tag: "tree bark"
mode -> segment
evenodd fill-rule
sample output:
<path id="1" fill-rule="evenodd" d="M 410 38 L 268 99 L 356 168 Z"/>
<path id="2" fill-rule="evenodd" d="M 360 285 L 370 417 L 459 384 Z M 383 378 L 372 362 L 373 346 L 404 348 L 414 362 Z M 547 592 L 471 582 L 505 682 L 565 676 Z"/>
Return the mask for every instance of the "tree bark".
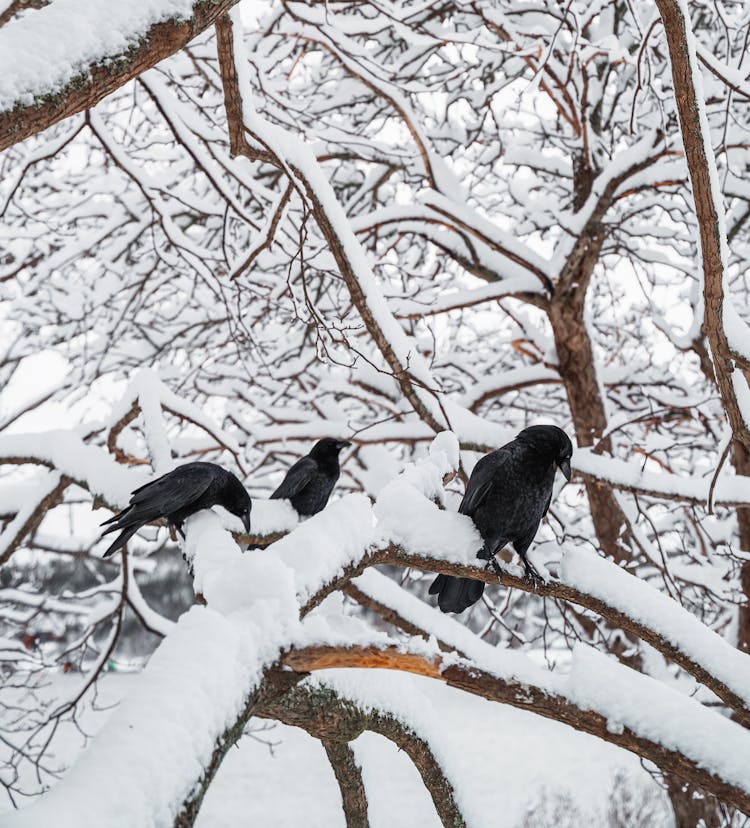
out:
<path id="1" fill-rule="evenodd" d="M 356 762 L 353 751 L 345 741 L 333 740 L 322 737 L 321 741 L 335 775 L 342 797 L 342 802 L 347 828 L 369 828 L 367 809 L 367 799 L 360 769 Z"/>
<path id="2" fill-rule="evenodd" d="M 383 711 L 362 709 L 349 700 L 338 695 L 330 688 L 300 685 L 262 706 L 258 713 L 261 717 L 274 719 L 290 725 L 301 727 L 324 743 L 331 742 L 346 746 L 365 730 L 384 736 L 408 755 L 419 772 L 432 799 L 437 813 L 445 828 L 465 828 L 466 823 L 455 800 L 453 788 L 426 741 L 391 715 Z M 353 825 L 367 825 L 366 821 Z M 350 780 L 344 780 L 349 786 Z"/>
<path id="3" fill-rule="evenodd" d="M 109 94 L 182 48 L 235 5 L 238 0 L 200 0 L 193 5 L 191 17 L 186 20 L 169 20 L 155 24 L 143 33 L 139 43 L 123 53 L 108 55 L 69 82 L 58 91 L 36 98 L 30 103 L 19 103 L 11 110 L 0 112 L 0 151 L 44 130 L 63 119 L 92 107 Z"/>
<path id="4" fill-rule="evenodd" d="M 579 707 L 564 696 L 524 681 L 487 673 L 477 667 L 443 663 L 442 659 L 404 651 L 403 647 L 340 647 L 321 645 L 290 651 L 281 661 L 293 670 L 306 672 L 324 669 L 355 667 L 369 668 L 374 667 L 401 670 L 438 679 L 451 686 L 492 701 L 510 705 L 566 724 L 635 753 L 653 762 L 666 774 L 674 775 L 703 791 L 709 791 L 725 802 L 746 814 L 750 814 L 750 791 L 729 782 L 704 769 L 701 764 L 675 749 L 668 748 L 625 726 L 613 727 L 610 719 L 595 710 Z"/>

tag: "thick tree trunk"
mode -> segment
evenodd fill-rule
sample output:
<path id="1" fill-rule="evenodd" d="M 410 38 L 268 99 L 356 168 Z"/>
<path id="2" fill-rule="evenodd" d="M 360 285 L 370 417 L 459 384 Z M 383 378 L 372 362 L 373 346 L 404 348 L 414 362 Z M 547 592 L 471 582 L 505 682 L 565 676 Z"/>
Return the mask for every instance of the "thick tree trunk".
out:
<path id="1" fill-rule="evenodd" d="M 555 341 L 558 360 L 558 369 L 565 388 L 577 440 L 579 446 L 591 446 L 602 438 L 607 424 L 606 411 L 597 375 L 592 346 L 584 318 L 586 292 L 605 237 L 604 228 L 597 222 L 591 221 L 579 238 L 562 271 L 550 304 L 549 315 Z M 599 544 L 603 552 L 618 562 L 630 558 L 620 540 L 627 531 L 628 523 L 610 488 L 590 479 L 585 482 L 593 522 Z M 601 445 L 605 451 L 612 447 L 606 438 Z"/>
<path id="2" fill-rule="evenodd" d="M 674 813 L 675 828 L 720 828 L 722 821 L 717 801 L 714 796 L 705 796 L 688 783 L 673 775 L 665 776 L 667 786 L 667 790 Z"/>

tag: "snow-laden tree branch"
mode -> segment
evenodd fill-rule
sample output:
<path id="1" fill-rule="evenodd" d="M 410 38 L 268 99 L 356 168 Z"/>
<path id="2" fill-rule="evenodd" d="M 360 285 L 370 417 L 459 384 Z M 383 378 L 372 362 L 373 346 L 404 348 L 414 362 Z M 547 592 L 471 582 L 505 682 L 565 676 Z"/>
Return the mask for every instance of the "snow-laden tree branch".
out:
<path id="1" fill-rule="evenodd" d="M 570 674 L 565 677 L 537 666 L 523 654 L 484 643 L 456 621 L 427 606 L 392 582 L 364 576 L 354 584 L 428 636 L 398 641 L 341 612 L 341 606 L 321 601 L 364 567 L 383 562 L 491 578 L 475 567 L 450 563 L 472 555 L 478 541 L 469 519 L 440 509 L 429 499 L 440 493 L 442 477 L 452 470 L 445 437 L 440 438 L 430 458 L 411 468 L 384 490 L 372 508 L 362 496 L 345 497 L 265 549 L 241 554 L 216 516 L 207 513 L 190 518 L 185 553 L 207 606 L 194 608 L 170 631 L 141 678 L 138 690 L 125 701 L 76 768 L 41 802 L 9 819 L 8 825 L 24 825 L 54 812 L 62 825 L 75 811 L 80 786 L 89 787 L 97 767 L 122 768 L 109 785 L 100 786 L 88 805 L 107 825 L 111 809 L 141 823 L 192 825 L 204 793 L 228 749 L 236 742 L 251 715 L 285 706 L 284 694 L 307 673 L 334 668 L 389 669 L 425 676 L 487 699 L 531 710 L 624 747 L 745 811 L 750 810 L 746 765 L 750 764 L 750 738 L 743 727 L 664 684 L 582 646 L 576 649 Z M 750 658 L 733 649 L 674 602 L 612 564 L 584 553 L 566 554 L 562 560 L 560 581 L 551 580 L 540 593 L 578 602 L 645 640 L 676 661 L 745 717 Z M 179 675 L 181 712 L 161 710 L 159 704 L 175 705 L 173 698 L 151 704 Z M 169 762 L 170 786 L 162 776 L 147 782 L 153 762 Z M 197 742 L 190 734 L 197 721 L 205 738 Z M 337 723 L 332 719 L 330 733 L 316 732 L 319 737 L 334 738 Z M 522 583 L 509 572 L 508 585 Z"/>
<path id="2" fill-rule="evenodd" d="M 324 682 L 317 682 L 313 679 L 296 685 L 285 694 L 276 696 L 261 706 L 257 715 L 303 728 L 312 735 L 320 738 L 333 765 L 341 789 L 348 826 L 367 824 L 367 803 L 361 783 L 361 775 L 357 778 L 355 761 L 349 744 L 365 731 L 377 733 L 388 739 L 407 754 L 418 770 L 444 826 L 460 828 L 466 824 L 455 798 L 455 791 L 430 746 L 430 741 L 400 721 L 401 712 L 396 704 L 393 710 L 358 705 Z"/>
<path id="3" fill-rule="evenodd" d="M 42 7 L 35 13 L 0 28 L 0 75 L 3 79 L 0 89 L 0 151 L 62 120 L 93 106 L 104 97 L 183 47 L 235 4 L 236 0 L 223 2 L 180 0 L 137 0 L 126 5 L 102 3 L 92 6 L 73 0 Z M 54 33 L 55 53 L 35 54 L 35 44 L 48 43 L 50 33 Z"/>

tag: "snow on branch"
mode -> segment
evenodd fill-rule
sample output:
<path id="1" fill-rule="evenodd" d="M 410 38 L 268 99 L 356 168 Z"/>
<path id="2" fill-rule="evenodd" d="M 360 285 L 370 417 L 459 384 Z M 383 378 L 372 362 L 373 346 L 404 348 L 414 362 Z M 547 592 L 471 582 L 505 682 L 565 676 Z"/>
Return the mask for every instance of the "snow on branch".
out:
<path id="1" fill-rule="evenodd" d="M 0 565 L 6 563 L 27 535 L 34 531 L 39 525 L 49 509 L 61 500 L 66 489 L 70 485 L 71 480 L 57 472 L 49 471 L 39 475 L 33 486 L 24 490 L 23 504 L 19 506 L 14 517 L 0 533 Z"/>
<path id="2" fill-rule="evenodd" d="M 575 452 L 572 464 L 576 471 L 592 478 L 609 484 L 618 489 L 668 500 L 675 500 L 689 503 L 708 504 L 711 487 L 711 479 L 703 477 L 684 477 L 676 474 L 645 471 L 642 464 L 634 461 L 624 461 L 594 453 L 593 449 L 579 448 Z M 713 493 L 712 502 L 717 505 L 734 506 L 750 503 L 750 478 L 740 475 L 732 477 L 723 477 L 718 480 Z"/>
<path id="3" fill-rule="evenodd" d="M 268 548 L 242 554 L 215 514 L 206 511 L 187 520 L 185 552 L 208 606 L 193 608 L 170 630 L 132 693 L 78 764 L 51 794 L 8 820 L 9 827 L 35 824 L 55 813 L 55 824 L 73 825 L 82 791 L 96 789 L 88 805 L 101 826 L 192 824 L 203 796 L 225 753 L 239 737 L 249 717 L 277 700 L 308 672 L 342 667 L 391 669 L 425 676 L 476 695 L 552 718 L 626 748 L 744 810 L 750 809 L 750 736 L 743 727 L 665 685 L 583 647 L 576 648 L 569 676 L 538 667 L 524 652 L 490 646 L 463 626 L 372 571 L 355 580 L 355 588 L 406 620 L 419 637 L 398 641 L 343 611 L 340 602 L 322 600 L 370 565 L 387 563 L 493 580 L 496 576 L 471 564 L 480 541 L 469 518 L 441 509 L 444 481 L 458 465 L 455 437 L 445 433 L 436 440 L 427 459 L 411 465 L 383 491 L 373 508 L 364 496 L 349 496 L 337 501 Z M 538 594 L 579 603 L 652 644 L 725 700 L 742 720 L 746 715 L 749 657 L 732 648 L 673 601 L 606 560 L 574 550 L 564 553 L 559 581 L 550 578 Z M 509 572 L 502 577 L 506 585 L 531 590 L 530 584 Z M 402 710 L 399 721 L 418 734 L 420 724 Z M 450 776 L 449 763 L 434 754 L 442 775 Z M 107 780 L 97 782 L 101 767 L 107 768 Z"/>
<path id="4" fill-rule="evenodd" d="M 237 137 L 245 128 L 253 137 L 298 186 L 308 201 L 320 229 L 326 238 L 353 300 L 365 325 L 407 398 L 421 418 L 437 432 L 446 427 L 445 418 L 436 400 L 438 385 L 418 350 L 391 313 L 373 274 L 364 250 L 355 235 L 345 213 L 311 149 L 295 135 L 272 124 L 251 108 L 251 103 L 243 91 L 250 85 L 242 82 L 246 72 L 241 38 L 242 24 L 237 15 L 222 17 L 217 26 L 217 35 L 230 128 Z M 254 159 L 257 155 L 244 139 L 233 151 Z"/>
<path id="5" fill-rule="evenodd" d="M 413 685 L 405 689 L 404 682 L 390 682 L 380 675 L 377 682 L 370 681 L 371 676 L 320 674 L 309 678 L 261 706 L 257 715 L 302 728 L 312 735 L 320 738 L 333 765 L 337 761 L 330 748 L 337 745 L 336 754 L 340 756 L 346 746 L 363 732 L 368 731 L 382 735 L 411 758 L 432 798 L 437 813 L 444 825 L 458 827 L 466 825 L 460 805 L 460 770 L 448 751 L 438 753 L 434 737 L 438 728 L 433 714 L 421 713 L 414 697 L 419 693 Z M 338 779 L 344 796 L 343 783 Z"/>
<path id="6" fill-rule="evenodd" d="M 145 470 L 128 468 L 119 463 L 102 448 L 88 443 L 76 432 L 69 430 L 55 430 L 46 432 L 29 434 L 0 434 L 0 464 L 33 464 L 45 466 L 58 472 L 113 506 L 122 508 L 127 502 L 129 492 L 146 482 Z"/>
<path id="7" fill-rule="evenodd" d="M 237 0 L 198 0 L 133 0 L 127 3 L 113 2 L 88 3 L 83 0 L 58 0 L 50 5 L 0 28 L 0 151 L 48 127 L 62 119 L 93 106 L 105 96 L 184 46 L 235 4 Z"/>
<path id="8" fill-rule="evenodd" d="M 573 668 L 569 676 L 557 676 L 529 663 L 520 669 L 515 653 L 497 650 L 494 661 L 488 665 L 437 655 L 427 658 L 422 650 L 414 652 L 405 647 L 362 646 L 344 647 L 321 645 L 292 651 L 282 661 L 297 672 L 343 668 L 382 668 L 408 672 L 436 679 L 472 694 L 542 715 L 569 725 L 631 751 L 722 798 L 746 813 L 750 808 L 750 737 L 744 727 L 720 716 L 695 701 L 649 677 L 640 674 L 582 645 L 575 649 Z"/>
<path id="9" fill-rule="evenodd" d="M 8 827 L 50 825 L 71 828 L 81 824 L 81 810 L 84 806 L 91 822 L 105 828 L 125 828 L 170 825 L 208 766 L 218 738 L 228 729 L 247 705 L 247 694 L 261 682 L 263 648 L 257 640 L 259 629 L 245 613 L 229 618 L 212 609 L 196 607 L 182 617 L 152 658 L 133 691 L 122 702 L 90 749 L 86 751 L 60 784 L 28 807 L 2 818 Z"/>

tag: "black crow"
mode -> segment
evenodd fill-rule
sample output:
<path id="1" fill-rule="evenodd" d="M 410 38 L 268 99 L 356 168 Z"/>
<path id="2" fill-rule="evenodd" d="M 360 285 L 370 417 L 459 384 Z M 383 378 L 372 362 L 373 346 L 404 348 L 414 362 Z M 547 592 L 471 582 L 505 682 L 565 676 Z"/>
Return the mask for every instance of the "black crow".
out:
<path id="1" fill-rule="evenodd" d="M 132 492 L 129 506 L 120 513 L 105 521 L 101 525 L 113 524 L 102 535 L 121 530 L 121 533 L 102 556 L 107 557 L 126 543 L 144 525 L 159 518 L 165 518 L 183 537 L 182 524 L 187 517 L 199 511 L 218 505 L 240 518 L 246 530 L 250 531 L 251 498 L 240 481 L 235 476 L 218 465 L 206 462 L 192 462 L 181 466 Z"/>
<path id="2" fill-rule="evenodd" d="M 281 483 L 271 496 L 271 499 L 289 499 L 292 505 L 299 515 L 308 516 L 320 512 L 326 505 L 340 473 L 339 460 L 339 453 L 342 449 L 351 445 L 348 441 L 325 438 L 317 442 L 308 454 L 296 462 L 289 470 Z"/>
<path id="3" fill-rule="evenodd" d="M 472 472 L 458 511 L 472 518 L 485 544 L 477 556 L 492 565 L 499 578 L 500 570 L 494 555 L 510 542 L 523 562 L 527 578 L 536 584 L 541 578 L 526 557 L 526 553 L 550 504 L 556 467 L 570 480 L 571 472 L 572 443 L 564 431 L 555 426 L 539 425 L 524 429 L 514 440 L 480 459 Z M 428 593 L 438 595 L 438 605 L 443 612 L 460 613 L 480 599 L 484 589 L 484 582 L 439 574 L 431 586 Z"/>

